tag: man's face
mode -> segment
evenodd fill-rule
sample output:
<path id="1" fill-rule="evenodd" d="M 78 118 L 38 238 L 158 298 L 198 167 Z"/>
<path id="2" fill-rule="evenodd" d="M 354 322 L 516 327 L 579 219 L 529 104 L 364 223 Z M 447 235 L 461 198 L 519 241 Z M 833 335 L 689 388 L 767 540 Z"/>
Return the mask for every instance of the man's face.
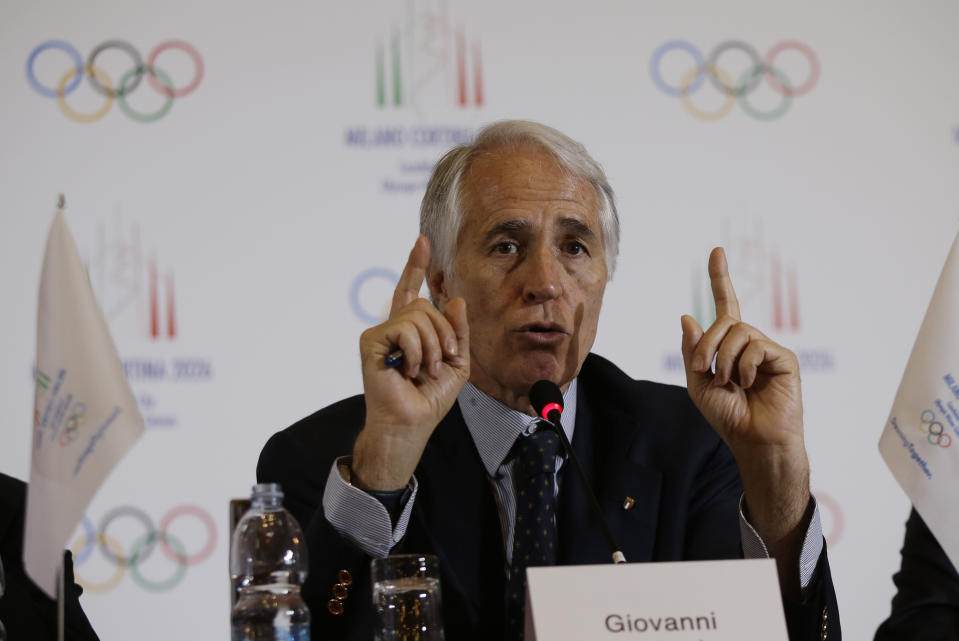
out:
<path id="1" fill-rule="evenodd" d="M 441 308 L 453 297 L 462 296 L 467 304 L 471 350 L 471 383 L 514 409 L 529 411 L 527 391 L 539 379 L 549 379 L 564 388 L 577 374 L 594 341 L 603 296 L 608 274 L 599 220 L 600 199 L 587 181 L 567 175 L 547 153 L 528 145 L 512 151 L 496 150 L 475 160 L 464 178 L 464 218 L 450 275 L 432 271 L 429 278 L 432 291 Z"/>

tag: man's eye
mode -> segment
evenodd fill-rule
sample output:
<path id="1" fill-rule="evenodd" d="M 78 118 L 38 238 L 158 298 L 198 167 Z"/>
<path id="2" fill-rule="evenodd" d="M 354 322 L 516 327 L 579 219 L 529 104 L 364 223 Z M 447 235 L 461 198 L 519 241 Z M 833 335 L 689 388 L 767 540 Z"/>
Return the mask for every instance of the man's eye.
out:
<path id="1" fill-rule="evenodd" d="M 510 254 L 514 254 L 518 252 L 518 244 L 512 241 L 504 241 L 495 244 L 493 247 L 493 253 L 506 255 Z"/>
<path id="2" fill-rule="evenodd" d="M 589 254 L 586 246 L 579 242 L 575 241 L 571 241 L 566 244 L 565 250 L 568 254 L 576 256 L 585 254 Z"/>

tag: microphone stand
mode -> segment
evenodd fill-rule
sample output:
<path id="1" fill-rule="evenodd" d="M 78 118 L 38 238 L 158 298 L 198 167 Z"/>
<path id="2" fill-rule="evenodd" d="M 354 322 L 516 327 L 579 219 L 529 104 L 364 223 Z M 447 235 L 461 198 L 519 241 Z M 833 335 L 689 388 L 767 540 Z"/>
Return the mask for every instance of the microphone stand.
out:
<path id="1" fill-rule="evenodd" d="M 560 422 L 560 411 L 552 408 L 547 415 L 547 421 L 557 434 L 587 495 L 593 512 L 600 524 L 612 554 L 613 564 L 626 563 L 626 559 L 615 539 L 607 521 L 602 513 L 601 508 L 577 458 L 566 434 Z"/>

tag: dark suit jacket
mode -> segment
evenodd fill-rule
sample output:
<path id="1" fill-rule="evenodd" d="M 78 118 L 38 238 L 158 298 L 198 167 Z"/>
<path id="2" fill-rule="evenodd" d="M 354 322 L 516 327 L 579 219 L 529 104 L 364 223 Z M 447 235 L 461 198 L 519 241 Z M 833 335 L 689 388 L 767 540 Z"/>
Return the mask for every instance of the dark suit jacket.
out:
<path id="1" fill-rule="evenodd" d="M 893 599 L 890 617 L 877 629 L 875 641 L 959 641 L 959 574 L 917 512 L 913 508 L 907 522 L 900 570 L 893 578 L 898 590 Z"/>
<path id="2" fill-rule="evenodd" d="M 0 600 L 0 619 L 6 628 L 9 641 L 30 640 L 55 640 L 57 636 L 57 617 L 56 602 L 48 597 L 25 573 L 22 554 L 25 512 L 26 484 L 0 472 L 0 553 L 6 578 L 6 592 Z M 65 552 L 65 640 L 70 641 L 97 641 L 97 636 L 81 608 L 79 599 L 82 589 L 74 583 L 73 570 L 70 552 Z"/>
<path id="3" fill-rule="evenodd" d="M 743 488 L 731 453 L 697 411 L 683 388 L 633 380 L 603 358 L 590 354 L 579 375 L 577 415 L 573 443 L 616 538 L 629 562 L 738 558 L 742 556 L 738 519 L 738 503 Z M 484 467 L 459 410 L 455 405 L 432 434 L 415 473 L 420 486 L 406 535 L 395 550 L 439 555 L 446 636 L 454 641 L 499 639 L 504 637 L 505 552 L 496 505 Z M 306 528 L 311 570 L 303 591 L 313 617 L 313 639 L 370 639 L 372 615 L 369 557 L 339 536 L 327 523 L 321 505 L 325 483 L 335 457 L 349 454 L 365 419 L 364 398 L 357 396 L 329 406 L 274 435 L 262 451 L 257 471 L 259 482 L 277 482 L 283 485 L 286 506 Z M 610 553 L 578 480 L 571 475 L 561 480 L 558 508 L 559 564 L 609 563 Z M 807 603 L 785 603 L 791 639 L 819 639 L 823 609 L 828 606 L 830 639 L 840 639 L 838 613 L 824 549 Z M 326 607 L 340 569 L 349 569 L 355 581 L 343 615 L 332 616 Z M 636 499 L 632 510 L 622 508 L 626 496 Z"/>

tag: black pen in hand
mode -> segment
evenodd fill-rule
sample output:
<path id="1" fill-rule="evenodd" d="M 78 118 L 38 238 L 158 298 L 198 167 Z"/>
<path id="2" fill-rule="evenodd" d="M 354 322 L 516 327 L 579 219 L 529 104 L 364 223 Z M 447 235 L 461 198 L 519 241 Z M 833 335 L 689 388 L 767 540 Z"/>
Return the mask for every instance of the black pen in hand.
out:
<path id="1" fill-rule="evenodd" d="M 404 352 L 398 348 L 385 356 L 384 361 L 384 365 L 388 368 L 398 368 L 404 363 Z"/>

